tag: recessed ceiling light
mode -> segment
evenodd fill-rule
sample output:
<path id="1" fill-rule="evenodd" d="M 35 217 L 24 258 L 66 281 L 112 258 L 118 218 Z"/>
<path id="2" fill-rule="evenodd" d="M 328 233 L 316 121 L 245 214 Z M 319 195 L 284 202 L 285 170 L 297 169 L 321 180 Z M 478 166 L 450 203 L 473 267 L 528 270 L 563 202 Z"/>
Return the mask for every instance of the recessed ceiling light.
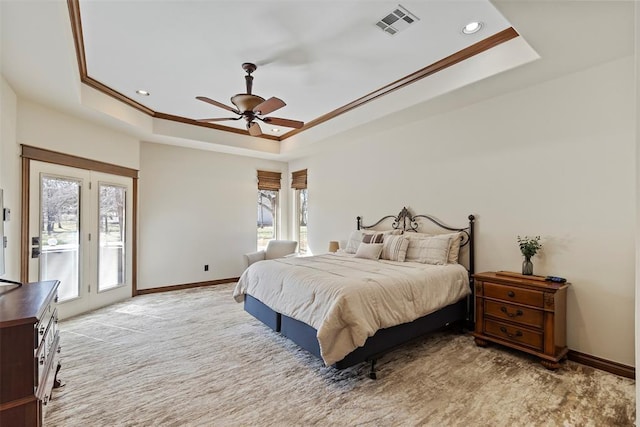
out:
<path id="1" fill-rule="evenodd" d="M 474 21 L 469 23 L 463 27 L 462 32 L 465 34 L 473 34 L 477 32 L 481 29 L 483 25 L 482 23 L 477 21 Z"/>
<path id="2" fill-rule="evenodd" d="M 148 96 L 151 94 L 147 91 L 143 90 L 137 90 L 136 93 L 142 96 Z"/>

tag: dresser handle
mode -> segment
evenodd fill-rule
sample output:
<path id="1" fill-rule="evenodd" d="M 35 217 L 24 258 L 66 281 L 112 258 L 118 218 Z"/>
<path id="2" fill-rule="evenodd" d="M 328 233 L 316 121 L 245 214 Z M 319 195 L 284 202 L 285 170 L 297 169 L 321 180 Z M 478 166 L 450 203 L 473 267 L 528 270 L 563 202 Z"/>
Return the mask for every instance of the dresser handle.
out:
<path id="1" fill-rule="evenodd" d="M 505 327 L 500 327 L 500 331 L 507 335 L 509 338 L 520 337 L 522 336 L 522 332 L 519 330 L 516 331 L 515 336 L 514 334 L 510 334 Z"/>
<path id="2" fill-rule="evenodd" d="M 524 315 L 523 314 L 523 312 L 519 309 L 514 313 L 509 313 L 506 307 L 502 306 L 500 310 L 508 316 L 512 318 L 515 317 Z"/>
<path id="3" fill-rule="evenodd" d="M 513 291 L 509 291 L 507 294 L 508 296 L 513 298 L 514 296 L 515 298 L 515 293 Z"/>

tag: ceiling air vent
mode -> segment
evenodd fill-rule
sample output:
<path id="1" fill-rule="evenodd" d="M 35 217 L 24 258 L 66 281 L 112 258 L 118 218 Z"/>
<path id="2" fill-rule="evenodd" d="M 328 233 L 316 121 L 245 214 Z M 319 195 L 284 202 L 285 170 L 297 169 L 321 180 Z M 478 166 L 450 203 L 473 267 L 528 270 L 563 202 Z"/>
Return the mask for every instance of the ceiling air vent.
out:
<path id="1" fill-rule="evenodd" d="M 377 28 L 378 27 L 388 34 L 394 35 L 410 26 L 410 25 L 419 20 L 419 18 L 399 4 L 393 11 L 376 23 Z"/>

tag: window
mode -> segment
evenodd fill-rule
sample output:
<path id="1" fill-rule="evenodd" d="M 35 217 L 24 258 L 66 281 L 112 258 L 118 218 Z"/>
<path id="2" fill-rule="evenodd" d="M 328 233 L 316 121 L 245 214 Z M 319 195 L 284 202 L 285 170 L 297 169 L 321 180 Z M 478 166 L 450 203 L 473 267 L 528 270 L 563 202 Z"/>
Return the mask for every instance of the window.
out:
<path id="1" fill-rule="evenodd" d="M 296 209 L 295 216 L 296 214 L 296 232 L 299 244 L 299 252 L 303 254 L 308 253 L 308 201 L 307 178 L 307 170 L 305 169 L 292 173 L 291 186 L 295 191 Z"/>
<path id="2" fill-rule="evenodd" d="M 278 199 L 280 187 L 281 173 L 279 172 L 258 171 L 257 227 L 257 246 L 258 250 L 265 249 L 269 240 L 277 238 L 278 226 Z"/>

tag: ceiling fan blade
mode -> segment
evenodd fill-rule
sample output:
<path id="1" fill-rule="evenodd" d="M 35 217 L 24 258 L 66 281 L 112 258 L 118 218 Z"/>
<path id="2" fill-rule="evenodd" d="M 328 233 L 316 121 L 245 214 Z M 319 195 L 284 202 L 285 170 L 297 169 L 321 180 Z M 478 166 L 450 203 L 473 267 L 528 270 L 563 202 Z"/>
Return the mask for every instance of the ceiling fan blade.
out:
<path id="1" fill-rule="evenodd" d="M 249 124 L 247 129 L 250 135 L 253 136 L 258 136 L 262 135 L 262 132 L 260 127 L 257 122 L 253 122 Z"/>
<path id="2" fill-rule="evenodd" d="M 294 120 L 275 117 L 267 117 L 263 119 L 263 122 L 274 125 L 298 129 L 304 127 L 304 122 Z"/>
<path id="3" fill-rule="evenodd" d="M 196 99 L 213 105 L 235 113 L 239 114 L 241 113 L 237 110 L 231 107 L 206 97 L 201 96 L 197 96 Z"/>
<path id="4" fill-rule="evenodd" d="M 226 118 L 214 118 L 202 119 L 198 119 L 198 121 L 203 122 L 214 122 L 232 120 L 238 120 L 243 117 L 241 115 L 240 117 Z"/>
<path id="5" fill-rule="evenodd" d="M 264 101 L 253 108 L 253 112 L 257 114 L 262 115 L 268 114 L 281 108 L 285 106 L 285 102 L 280 99 L 275 97 L 272 97 Z"/>

